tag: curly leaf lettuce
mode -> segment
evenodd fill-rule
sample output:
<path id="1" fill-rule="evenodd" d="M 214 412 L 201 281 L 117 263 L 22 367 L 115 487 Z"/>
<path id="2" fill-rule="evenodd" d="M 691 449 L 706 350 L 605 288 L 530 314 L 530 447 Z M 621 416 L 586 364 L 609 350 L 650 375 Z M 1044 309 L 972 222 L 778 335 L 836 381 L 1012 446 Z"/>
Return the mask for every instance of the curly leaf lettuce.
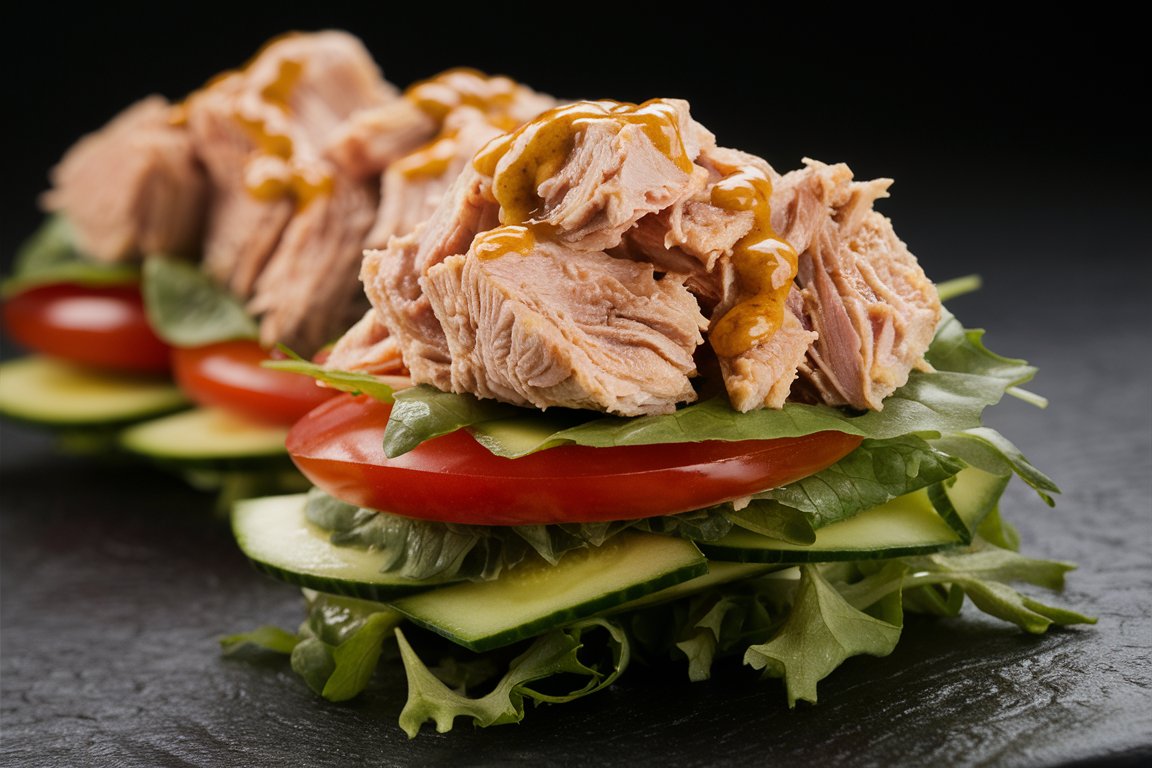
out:
<path id="1" fill-rule="evenodd" d="M 770 641 L 749 646 L 744 657 L 745 663 L 755 669 L 763 670 L 766 676 L 783 678 L 790 708 L 799 700 L 817 702 L 817 683 L 828 675 L 849 657 L 862 654 L 884 657 L 893 651 L 901 635 L 902 619 L 899 615 L 895 623 L 873 617 L 852 606 L 823 577 L 816 566 L 802 566 L 796 599 L 780 632 Z"/>
<path id="2" fill-rule="evenodd" d="M 612 684 L 628 665 L 629 655 L 628 639 L 620 627 L 608 620 L 592 619 L 541 635 L 523 653 L 512 660 L 506 673 L 488 694 L 471 699 L 465 692 L 452 690 L 425 665 L 399 629 L 396 634 L 408 681 L 408 699 L 400 717 L 400 724 L 410 738 L 415 738 L 424 722 L 432 721 L 440 733 L 450 731 L 457 717 L 471 717 L 476 725 L 483 726 L 520 722 L 524 718 L 526 698 L 541 703 L 565 703 L 593 693 Z M 606 630 L 609 641 L 608 660 L 587 664 L 578 653 L 585 647 L 584 634 L 596 628 Z M 583 686 L 558 694 L 544 692 L 530 686 L 533 682 L 571 675 L 586 681 Z"/>

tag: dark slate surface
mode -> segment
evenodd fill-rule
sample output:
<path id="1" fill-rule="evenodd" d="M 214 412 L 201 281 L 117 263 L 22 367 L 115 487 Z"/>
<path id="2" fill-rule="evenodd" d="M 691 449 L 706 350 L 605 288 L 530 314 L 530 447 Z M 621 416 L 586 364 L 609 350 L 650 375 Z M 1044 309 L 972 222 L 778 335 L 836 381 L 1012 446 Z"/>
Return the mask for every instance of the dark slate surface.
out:
<path id="1" fill-rule="evenodd" d="M 1002 510 L 1021 530 L 1025 553 L 1079 563 L 1058 602 L 1100 618 L 1097 625 L 1032 637 L 968 611 L 956 621 L 911 621 L 897 650 L 886 659 L 854 658 L 820 686 L 820 705 L 787 710 L 781 685 L 731 664 L 705 684 L 633 669 L 619 686 L 574 704 L 532 710 L 522 725 L 406 737 L 395 723 L 403 702 L 403 675 L 387 672 L 362 700 L 337 706 L 320 701 L 283 664 L 257 665 L 220 658 L 217 637 L 268 622 L 292 627 L 302 618 L 297 592 L 248 569 L 208 496 L 149 469 L 59 456 L 44 433 L 0 424 L 0 764 L 7 766 L 677 765 L 1004 766 L 1139 765 L 1152 758 L 1152 324 L 1146 300 L 1150 255 L 1145 233 L 1149 203 L 1128 123 L 1081 90 L 1072 112 L 1038 98 L 1059 92 L 1068 72 L 1032 83 L 1050 62 L 1029 60 L 944 99 L 936 89 L 912 90 L 908 72 L 940 64 L 934 37 L 900 61 L 880 54 L 869 60 L 880 102 L 854 101 L 855 131 L 812 130 L 810 146 L 792 123 L 776 132 L 783 144 L 744 145 L 789 168 L 803 151 L 828 160 L 850 159 L 862 175 L 896 175 L 893 199 L 881 204 L 930 274 L 939 280 L 978 271 L 987 286 L 952 305 L 967 325 L 987 327 L 990 348 L 1040 366 L 1033 388 L 1052 400 L 1047 412 L 1007 401 L 988 417 L 1065 491 L 1051 510 L 1019 483 L 1010 488 Z M 182 18 L 182 35 L 147 49 L 135 68 L 120 48 L 78 24 L 55 31 L 42 64 L 64 57 L 42 84 L 73 88 L 76 128 L 61 127 L 59 99 L 39 98 L 47 112 L 5 189 L 4 252 L 32 225 L 28 207 L 47 166 L 75 132 L 98 125 L 105 102 L 167 87 L 173 96 L 203 79 L 187 61 L 179 81 L 170 72 L 198 52 L 227 66 L 271 31 L 348 21 L 269 17 L 243 34 L 218 32 L 209 51 L 192 43 L 209 24 Z M 553 92 L 572 93 L 575 81 L 600 95 L 651 80 L 668 94 L 671 70 L 636 67 L 606 74 L 560 67 L 531 78 L 525 62 L 478 47 L 417 66 L 409 58 L 397 66 L 412 77 L 485 57 Z M 700 95 L 723 138 L 748 128 L 723 112 L 709 81 L 684 75 L 682 86 Z M 829 65 L 820 88 L 859 86 L 863 70 Z M 392 70 L 378 27 L 363 24 L 387 70 Z M 983 58 L 1012 48 L 980 39 Z M 944 84 L 962 84 L 967 71 L 957 63 Z M 1005 111 L 989 116 L 976 111 L 988 98 Z M 812 107 L 814 98 L 783 100 L 791 110 Z M 940 130 L 941 122 L 962 114 L 961 130 Z"/>

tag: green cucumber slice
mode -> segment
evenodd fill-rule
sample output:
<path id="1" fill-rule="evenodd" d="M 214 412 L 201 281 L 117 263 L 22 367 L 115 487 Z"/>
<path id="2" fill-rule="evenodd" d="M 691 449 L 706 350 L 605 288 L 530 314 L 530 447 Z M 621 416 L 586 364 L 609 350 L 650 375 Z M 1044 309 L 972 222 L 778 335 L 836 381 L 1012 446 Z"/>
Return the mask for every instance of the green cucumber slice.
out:
<path id="1" fill-rule="evenodd" d="M 443 584 L 443 582 L 415 581 L 379 572 L 381 557 L 371 550 L 336 546 L 329 541 L 329 534 L 307 520 L 305 514 L 306 494 L 289 494 L 242 500 L 234 505 L 231 518 L 233 534 L 241 550 L 256 568 L 282 581 L 313 590 L 378 602 Z"/>
<path id="2" fill-rule="evenodd" d="M 925 490 L 921 489 L 863 512 L 849 519 L 817 529 L 815 542 L 809 545 L 796 545 L 743 530 L 735 530 L 722 538 L 711 542 L 699 542 L 700 549 L 711 559 L 741 562 L 774 563 L 799 563 L 886 558 L 933 552 L 963 544 L 963 540 L 935 510 Z"/>
<path id="3" fill-rule="evenodd" d="M 621 533 L 597 548 L 570 551 L 554 566 L 541 561 L 506 570 L 496 581 L 459 583 L 393 601 L 391 605 L 415 623 L 478 653 L 506 645 L 605 611 L 621 604 L 707 573 L 707 562 L 693 543 L 684 539 L 641 533 Z"/>
<path id="4" fill-rule="evenodd" d="M 980 525 L 998 502 L 1010 480 L 1011 475 L 998 475 L 968 466 L 950 480 L 927 488 L 929 497 L 936 510 L 960 537 L 963 544 L 969 544 Z"/>
<path id="5" fill-rule="evenodd" d="M 115 427 L 170 413 L 188 406 L 186 398 L 174 384 L 167 380 L 103 372 L 36 355 L 0 362 L 0 414 L 19 421 L 59 429 L 83 427 Z"/>
<path id="6" fill-rule="evenodd" d="M 610 613 L 624 612 L 646 607 L 660 603 L 684 598 L 709 589 L 736 581 L 741 581 L 759 577 L 791 567 L 787 564 L 708 561 L 708 572 L 702 575 L 623 604 L 611 610 Z"/>
<path id="7" fill-rule="evenodd" d="M 288 427 L 262 424 L 225 410 L 213 408 L 196 408 L 187 411 L 144 422 L 128 428 L 120 436 L 121 447 L 126 451 L 144 456 L 158 463 L 182 469 L 215 470 L 282 466 L 290 463 L 285 447 Z"/>

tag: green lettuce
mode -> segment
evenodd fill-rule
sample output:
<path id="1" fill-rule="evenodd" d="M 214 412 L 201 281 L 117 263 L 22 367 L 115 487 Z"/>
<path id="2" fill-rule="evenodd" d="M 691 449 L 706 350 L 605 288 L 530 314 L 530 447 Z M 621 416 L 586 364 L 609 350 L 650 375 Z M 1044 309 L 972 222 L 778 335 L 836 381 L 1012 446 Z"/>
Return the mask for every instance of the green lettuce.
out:
<path id="1" fill-rule="evenodd" d="M 734 525 L 798 544 L 811 541 L 817 530 L 901 495 L 919 491 L 947 502 L 947 492 L 968 467 L 985 473 L 980 507 L 956 522 L 942 505 L 936 509 L 967 544 L 930 555 L 805 565 L 709 587 L 631 609 L 621 608 L 487 654 L 476 654 L 410 627 L 386 605 L 311 594 L 308 620 L 295 635 L 267 627 L 226 639 L 226 651 L 237 654 L 258 649 L 290 656 L 292 668 L 326 699 L 344 700 L 364 689 L 381 660 L 404 664 L 409 694 L 399 724 L 411 738 L 429 723 L 444 733 L 461 717 L 481 726 L 521 722 L 529 703 L 562 703 L 606 688 L 633 662 L 682 664 L 690 681 L 709 678 L 719 659 L 730 658 L 783 683 L 788 706 L 817 701 L 818 685 L 852 656 L 885 656 L 896 648 L 907 613 L 956 618 L 966 605 L 1032 633 L 1096 620 L 1026 593 L 1021 586 L 1058 591 L 1072 564 L 1023 556 L 1015 529 L 1002 518 L 996 501 L 1011 478 L 1018 477 L 1050 505 L 1059 489 L 1006 438 L 981 424 L 982 411 L 1009 393 L 1041 406 L 1044 400 L 1018 389 L 1035 374 L 1031 365 L 987 351 L 981 332 L 966 330 L 946 314 L 927 357 L 934 371 L 918 372 L 875 413 L 854 414 L 838 409 L 790 404 L 779 410 L 737 414 L 721 399 L 708 399 L 668 415 L 625 420 L 553 409 L 542 413 L 419 387 L 397 392 L 385 446 L 398 455 L 432 437 L 466 426 L 494 453 L 512 457 L 567 443 L 605 447 L 688 440 L 765 438 L 835 429 L 864 437 L 859 447 L 836 464 L 792 484 L 702 510 L 639 521 L 588 524 L 491 527 L 418 521 L 349 505 L 313 491 L 306 514 L 338 544 L 379 551 L 381 567 L 413 578 L 491 579 L 534 553 L 554 562 L 574 548 L 597 545 L 631 528 L 703 541 L 725 535 Z"/>
<path id="2" fill-rule="evenodd" d="M 284 371 L 309 376 L 337 390 L 357 395 L 366 395 L 382 402 L 392 402 L 394 390 L 386 379 L 366 373 L 335 370 L 331 370 L 303 358 L 282 344 L 278 347 L 288 359 L 263 361 L 262 366 L 270 369 Z"/>
<path id="3" fill-rule="evenodd" d="M 1020 360 L 1000 356 L 984 347 L 982 330 L 965 330 L 954 317 L 945 311 L 926 357 L 935 371 L 912 371 L 906 384 L 884 400 L 884 410 L 858 414 L 827 406 L 787 403 L 780 409 L 759 409 L 744 413 L 734 410 L 724 395 L 713 397 L 663 415 L 628 418 L 584 415 L 582 423 L 571 423 L 579 417 L 561 408 L 540 412 L 465 395 L 445 393 L 423 384 L 398 393 L 384 440 L 385 453 L 391 457 L 401 455 L 427 439 L 467 426 L 492 453 L 511 458 L 564 444 L 602 447 L 711 440 L 727 441 L 801 436 L 831 430 L 873 439 L 887 439 L 913 434 L 930 436 L 979 428 L 983 411 L 1034 377 L 1035 368 Z"/>
<path id="4" fill-rule="evenodd" d="M 425 665 L 399 629 L 396 634 L 408 680 L 408 699 L 400 717 L 400 724 L 410 738 L 415 738 L 424 722 L 431 720 L 440 733 L 451 731 L 456 717 L 469 717 L 479 726 L 516 723 L 523 720 L 527 698 L 539 703 L 561 704 L 594 693 L 611 685 L 628 665 L 628 639 L 618 625 L 604 619 L 593 619 L 546 633 L 533 640 L 526 650 L 511 661 L 506 672 L 487 694 L 470 698 L 465 691 L 452 690 Z M 585 648 L 584 634 L 596 629 L 604 629 L 608 635 L 608 652 L 590 662 L 581 658 L 580 651 Z M 572 675 L 585 684 L 577 688 L 565 687 L 558 693 L 542 690 L 529 684 L 545 680 L 567 680 Z"/>
<path id="5" fill-rule="evenodd" d="M 217 285 L 193 263 L 160 256 L 154 256 L 145 260 L 142 278 L 142 290 L 149 321 L 158 336 L 170 344 L 181 347 L 193 347 L 237 339 L 257 339 L 257 324 L 249 315 L 240 301 Z"/>
<path id="6" fill-rule="evenodd" d="M 94 286 L 137 282 L 141 274 L 135 264 L 97 262 L 76 249 L 70 224 L 61 214 L 46 217 L 41 225 L 19 248 L 14 259 L 12 276 L 4 282 L 2 293 L 8 295 L 38 285 L 50 283 L 71 283 Z"/>

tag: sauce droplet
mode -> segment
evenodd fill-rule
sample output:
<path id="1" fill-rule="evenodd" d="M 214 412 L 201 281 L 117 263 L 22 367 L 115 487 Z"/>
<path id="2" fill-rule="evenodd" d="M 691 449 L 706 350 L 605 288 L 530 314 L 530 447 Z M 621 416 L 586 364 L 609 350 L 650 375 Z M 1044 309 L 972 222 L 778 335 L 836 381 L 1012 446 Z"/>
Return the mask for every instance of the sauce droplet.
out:
<path id="1" fill-rule="evenodd" d="M 774 232 L 771 225 L 771 180 L 762 169 L 750 165 L 734 169 L 714 185 L 711 195 L 711 205 L 730 211 L 750 211 L 753 215 L 752 228 L 734 246 L 731 263 L 735 272 L 738 299 L 713 326 L 709 338 L 716 353 L 723 357 L 735 357 L 768 340 L 783 324 L 786 300 L 797 271 L 797 255 L 794 249 Z"/>

